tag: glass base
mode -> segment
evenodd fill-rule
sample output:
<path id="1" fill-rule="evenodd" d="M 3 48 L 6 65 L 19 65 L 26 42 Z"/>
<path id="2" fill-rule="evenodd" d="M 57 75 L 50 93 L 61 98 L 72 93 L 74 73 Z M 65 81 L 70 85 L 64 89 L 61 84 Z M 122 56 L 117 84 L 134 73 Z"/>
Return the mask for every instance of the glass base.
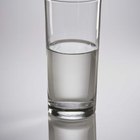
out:
<path id="1" fill-rule="evenodd" d="M 77 102 L 79 103 L 75 102 L 56 102 L 58 103 L 50 101 L 49 102 L 49 114 L 53 116 L 61 119 L 70 120 L 77 120 L 84 119 L 90 116 L 95 113 L 95 103 L 93 101 L 88 103 L 80 102 L 81 103 Z"/>

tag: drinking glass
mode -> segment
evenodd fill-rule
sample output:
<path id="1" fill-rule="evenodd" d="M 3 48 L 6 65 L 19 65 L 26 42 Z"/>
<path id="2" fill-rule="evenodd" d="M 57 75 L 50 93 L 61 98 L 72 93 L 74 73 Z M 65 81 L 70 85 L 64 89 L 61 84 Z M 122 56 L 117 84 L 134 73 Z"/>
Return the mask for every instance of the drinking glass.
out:
<path id="1" fill-rule="evenodd" d="M 95 112 L 96 100 L 97 75 L 98 61 L 99 42 L 100 26 L 101 0 L 45 0 L 45 8 L 46 30 L 46 41 L 47 51 L 48 73 L 48 99 L 49 113 L 60 118 L 69 120 L 74 119 L 82 119 L 87 117 L 91 115 Z"/>

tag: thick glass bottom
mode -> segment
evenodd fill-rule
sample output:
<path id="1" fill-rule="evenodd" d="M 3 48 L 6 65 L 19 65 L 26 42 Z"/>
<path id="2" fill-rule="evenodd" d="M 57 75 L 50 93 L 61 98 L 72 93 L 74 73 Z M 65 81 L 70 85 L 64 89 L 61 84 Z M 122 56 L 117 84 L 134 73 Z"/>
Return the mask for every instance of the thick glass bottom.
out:
<path id="1" fill-rule="evenodd" d="M 56 102 L 58 103 L 50 101 L 49 102 L 49 114 L 53 116 L 61 119 L 70 120 L 77 120 L 84 119 L 90 116 L 95 113 L 95 102 L 92 101 L 87 103 L 88 102 Z"/>

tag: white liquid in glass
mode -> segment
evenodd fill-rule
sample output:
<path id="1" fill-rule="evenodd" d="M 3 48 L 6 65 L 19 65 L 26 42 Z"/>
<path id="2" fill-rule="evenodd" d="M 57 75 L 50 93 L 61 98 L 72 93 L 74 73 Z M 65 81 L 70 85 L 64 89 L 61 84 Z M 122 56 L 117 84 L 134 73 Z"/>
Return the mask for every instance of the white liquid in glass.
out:
<path id="1" fill-rule="evenodd" d="M 92 43 L 86 41 L 78 40 L 61 40 L 50 44 L 48 52 L 48 90 L 49 100 L 53 102 L 74 103 L 86 102 L 87 103 L 94 99 L 94 98 L 96 94 L 96 84 L 97 54 L 97 47 Z"/>

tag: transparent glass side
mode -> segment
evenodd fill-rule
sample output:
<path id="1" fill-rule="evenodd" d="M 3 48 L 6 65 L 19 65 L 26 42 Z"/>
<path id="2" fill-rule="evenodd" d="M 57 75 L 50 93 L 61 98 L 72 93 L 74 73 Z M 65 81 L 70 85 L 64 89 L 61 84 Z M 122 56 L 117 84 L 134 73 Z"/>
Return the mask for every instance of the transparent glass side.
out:
<path id="1" fill-rule="evenodd" d="M 98 12 L 99 2 L 98 0 L 86 1 L 83 2 L 79 1 L 59 1 L 49 0 L 45 0 L 46 10 L 46 25 L 47 29 L 46 34 L 47 32 L 47 37 L 46 37 L 48 45 L 47 47 L 49 47 L 49 43 L 50 44 L 59 40 L 71 39 L 75 39 L 84 40 L 91 42 L 94 44 L 97 44 L 98 36 L 97 32 L 98 28 Z"/>

